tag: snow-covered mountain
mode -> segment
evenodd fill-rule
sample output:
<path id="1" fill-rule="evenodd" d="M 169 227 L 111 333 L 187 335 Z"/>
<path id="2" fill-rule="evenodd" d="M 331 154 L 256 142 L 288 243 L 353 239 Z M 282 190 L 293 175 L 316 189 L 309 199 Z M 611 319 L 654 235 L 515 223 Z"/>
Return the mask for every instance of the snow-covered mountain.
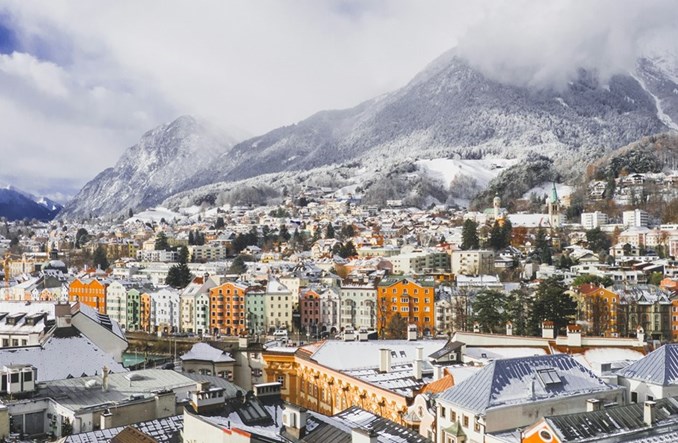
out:
<path id="1" fill-rule="evenodd" d="M 412 172 L 406 165 L 417 164 L 417 160 L 446 158 L 469 159 L 491 158 L 524 159 L 538 154 L 552 159 L 557 174 L 565 178 L 577 176 L 581 168 L 606 152 L 628 144 L 645 136 L 678 128 L 678 71 L 675 64 L 660 57 L 639 59 L 636 71 L 601 80 L 593 73 L 581 70 L 577 78 L 561 88 L 548 89 L 519 86 L 490 79 L 451 50 L 432 63 L 401 89 L 362 103 L 351 109 L 320 112 L 296 124 L 280 128 L 242 142 L 229 149 L 220 149 L 215 157 L 203 156 L 206 161 L 178 162 L 185 167 L 177 181 L 168 186 L 165 162 L 150 163 L 136 151 L 146 152 L 167 129 L 157 129 L 146 135 L 138 147 L 132 148 L 114 169 L 105 171 L 81 191 L 67 213 L 111 213 L 130 207 L 148 207 L 175 193 L 212 183 L 193 192 L 180 194 L 183 202 L 187 195 L 195 201 L 230 189 L 234 182 L 251 184 L 260 182 L 280 188 L 320 175 L 349 180 L 346 184 L 365 188 L 376 183 L 386 189 L 394 183 L 382 181 L 391 171 Z M 153 181 L 156 172 L 163 178 L 159 187 Z M 142 171 L 134 181 L 128 171 Z M 422 190 L 430 186 L 420 183 Z"/>
<path id="2" fill-rule="evenodd" d="M 230 150 L 236 140 L 209 125 L 190 116 L 183 116 L 170 123 L 162 125 L 144 134 L 139 142 L 127 150 L 114 167 L 106 169 L 85 185 L 79 193 L 66 206 L 62 214 L 66 217 L 121 213 L 131 209 L 135 211 L 158 204 L 169 196 L 179 192 L 213 182 L 215 160 Z"/>
<path id="3" fill-rule="evenodd" d="M 31 194 L 11 186 L 8 186 L 0 188 L 0 217 L 4 217 L 8 220 L 35 219 L 43 221 L 47 221 L 51 220 L 63 209 L 62 205 L 44 197 L 36 197 Z"/>
<path id="4" fill-rule="evenodd" d="M 222 179 L 240 179 L 272 172 L 299 170 L 369 158 L 442 157 L 456 156 L 467 158 L 494 156 L 508 158 L 520 157 L 530 151 L 556 158 L 567 164 L 596 156 L 607 150 L 625 145 L 646 135 L 668 130 L 678 121 L 678 106 L 672 105 L 678 99 L 673 91 L 678 84 L 649 59 L 642 59 L 635 74 L 613 76 L 604 85 L 591 73 L 581 71 L 579 77 L 561 90 L 520 87 L 491 80 L 450 51 L 434 62 L 402 89 L 347 110 L 321 112 L 295 125 L 283 127 L 241 143 L 234 148 L 222 170 Z"/>

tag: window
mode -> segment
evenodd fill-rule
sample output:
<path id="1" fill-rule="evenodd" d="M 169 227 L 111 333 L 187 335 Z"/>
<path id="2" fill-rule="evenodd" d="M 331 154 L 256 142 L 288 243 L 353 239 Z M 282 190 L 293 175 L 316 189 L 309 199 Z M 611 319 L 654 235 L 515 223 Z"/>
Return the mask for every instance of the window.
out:
<path id="1" fill-rule="evenodd" d="M 480 424 L 477 418 L 475 419 L 474 420 L 474 431 L 476 432 L 480 432 Z"/>
<path id="2" fill-rule="evenodd" d="M 18 383 L 19 381 L 19 374 L 17 373 L 12 373 L 10 376 L 10 382 L 13 383 Z"/>
<path id="3" fill-rule="evenodd" d="M 469 417 L 465 415 L 463 415 L 463 419 L 462 421 L 463 427 L 468 427 L 469 425 Z"/>
<path id="4" fill-rule="evenodd" d="M 24 372 L 24 381 L 28 382 L 32 381 L 33 372 Z"/>
<path id="5" fill-rule="evenodd" d="M 637 392 L 631 392 L 631 402 L 633 403 L 637 403 L 638 401 L 638 396 Z"/>
<path id="6" fill-rule="evenodd" d="M 653 396 L 649 396 L 648 394 L 647 399 L 647 401 L 653 401 L 654 399 L 654 397 Z"/>
<path id="7" fill-rule="evenodd" d="M 455 422 L 456 422 L 457 418 L 457 416 L 456 412 L 450 409 L 450 421 Z"/>
<path id="8" fill-rule="evenodd" d="M 281 384 L 281 387 L 284 387 L 285 377 L 283 375 L 279 375 L 277 378 L 277 382 Z"/>
<path id="9" fill-rule="evenodd" d="M 404 305 L 401 309 L 401 312 L 409 312 L 409 307 L 405 306 Z"/>

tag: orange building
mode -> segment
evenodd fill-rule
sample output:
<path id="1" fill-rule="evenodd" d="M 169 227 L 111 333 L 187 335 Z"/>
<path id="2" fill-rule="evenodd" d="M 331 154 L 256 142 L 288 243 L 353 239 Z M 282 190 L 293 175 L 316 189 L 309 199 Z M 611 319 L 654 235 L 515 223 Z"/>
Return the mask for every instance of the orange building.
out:
<path id="1" fill-rule="evenodd" d="M 247 331 L 246 318 L 245 297 L 250 287 L 236 282 L 227 282 L 210 290 L 210 332 L 228 335 L 238 335 Z"/>
<path id="2" fill-rule="evenodd" d="M 140 296 L 140 306 L 139 321 L 140 329 L 144 331 L 150 332 L 151 322 L 150 318 L 151 310 L 151 299 L 150 295 L 146 293 L 142 293 Z"/>
<path id="3" fill-rule="evenodd" d="M 97 310 L 100 314 L 106 314 L 106 291 L 109 283 L 95 279 L 81 279 L 77 278 L 69 284 L 69 301 L 78 301 Z"/>
<path id="4" fill-rule="evenodd" d="M 618 337 L 620 332 L 618 322 L 618 309 L 620 301 L 619 295 L 603 287 L 599 287 L 591 285 L 584 285 L 580 288 L 581 300 L 581 308 L 583 316 L 588 325 L 588 333 L 591 335 L 603 335 L 607 337 Z"/>
<path id="5" fill-rule="evenodd" d="M 378 306 L 377 311 L 377 323 L 381 336 L 383 336 L 392 317 L 397 313 L 407 320 L 409 324 L 417 324 L 420 333 L 432 333 L 435 328 L 434 320 L 435 304 L 435 281 L 431 279 L 419 280 L 409 277 L 393 276 L 384 279 L 379 283 L 377 297 Z"/>

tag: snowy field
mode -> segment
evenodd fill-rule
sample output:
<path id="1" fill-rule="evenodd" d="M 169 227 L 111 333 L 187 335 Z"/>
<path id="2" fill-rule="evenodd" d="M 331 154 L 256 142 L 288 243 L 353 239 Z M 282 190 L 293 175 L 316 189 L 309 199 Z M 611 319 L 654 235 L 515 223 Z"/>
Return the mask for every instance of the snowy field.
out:
<path id="1" fill-rule="evenodd" d="M 481 188 L 486 188 L 491 180 L 509 167 L 515 164 L 519 160 L 495 159 L 467 160 L 452 159 L 433 159 L 429 160 L 420 160 L 415 163 L 423 170 L 427 170 L 432 177 L 441 180 L 447 187 L 452 180 L 459 176 L 473 177 Z"/>

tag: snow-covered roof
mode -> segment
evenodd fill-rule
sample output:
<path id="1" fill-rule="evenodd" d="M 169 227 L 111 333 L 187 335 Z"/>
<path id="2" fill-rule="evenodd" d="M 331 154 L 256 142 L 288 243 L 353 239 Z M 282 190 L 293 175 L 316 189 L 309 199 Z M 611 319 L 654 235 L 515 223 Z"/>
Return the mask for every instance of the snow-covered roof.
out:
<path id="1" fill-rule="evenodd" d="M 574 395 L 606 391 L 614 389 L 599 378 L 569 355 L 559 354 L 532 357 L 494 360 L 475 374 L 441 394 L 438 401 L 445 404 L 456 405 L 473 412 L 482 413 L 491 408 L 534 401 L 562 398 Z"/>
<path id="2" fill-rule="evenodd" d="M 227 362 L 233 362 L 235 361 L 229 354 L 206 343 L 195 343 L 188 352 L 179 358 L 183 361 L 192 361 L 190 360 L 208 361 L 216 363 Z"/>
<path id="3" fill-rule="evenodd" d="M 108 367 L 112 372 L 123 372 L 127 371 L 122 365 L 114 360 L 112 355 L 101 349 L 84 336 L 77 335 L 65 338 L 51 337 L 41 346 L 0 349 L 0 366 L 6 366 L 20 364 L 30 364 L 37 368 L 37 380 L 44 381 L 64 379 L 70 376 L 79 377 L 83 375 L 93 375 L 101 372 L 104 366 Z"/>
<path id="4" fill-rule="evenodd" d="M 641 359 L 617 372 L 618 375 L 626 378 L 645 381 L 653 384 L 665 386 L 678 384 L 678 344 L 666 344 L 657 349 Z"/>
<path id="5" fill-rule="evenodd" d="M 311 359 L 326 367 L 341 371 L 365 368 L 374 368 L 379 367 L 380 355 L 380 349 L 389 349 L 392 354 L 391 363 L 395 366 L 416 361 L 416 347 L 423 347 L 423 355 L 427 356 L 439 350 L 446 344 L 445 340 L 410 341 L 402 340 L 386 340 L 357 342 L 353 341 L 349 342 L 331 340 L 327 342 L 311 355 Z"/>

